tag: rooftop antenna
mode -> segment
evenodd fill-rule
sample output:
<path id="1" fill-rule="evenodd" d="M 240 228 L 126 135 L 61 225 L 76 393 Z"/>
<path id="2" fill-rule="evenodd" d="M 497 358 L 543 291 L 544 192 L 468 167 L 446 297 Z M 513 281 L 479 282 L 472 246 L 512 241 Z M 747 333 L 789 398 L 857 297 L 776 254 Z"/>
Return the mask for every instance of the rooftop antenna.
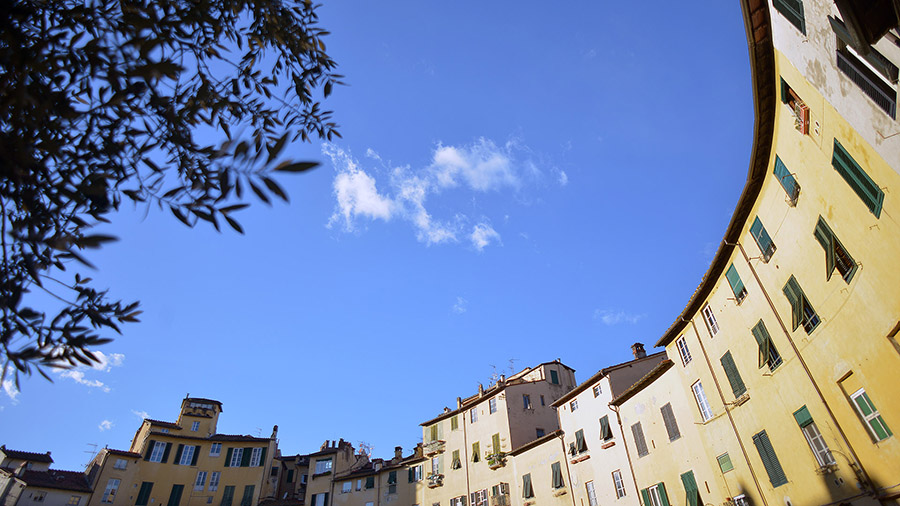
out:
<path id="1" fill-rule="evenodd" d="M 97 453 L 98 444 L 87 443 L 86 445 L 93 448 L 92 449 L 92 450 L 83 451 L 83 453 L 90 453 L 90 457 L 88 460 L 88 464 L 84 464 L 86 469 L 90 463 L 91 462 L 92 462 Z"/>

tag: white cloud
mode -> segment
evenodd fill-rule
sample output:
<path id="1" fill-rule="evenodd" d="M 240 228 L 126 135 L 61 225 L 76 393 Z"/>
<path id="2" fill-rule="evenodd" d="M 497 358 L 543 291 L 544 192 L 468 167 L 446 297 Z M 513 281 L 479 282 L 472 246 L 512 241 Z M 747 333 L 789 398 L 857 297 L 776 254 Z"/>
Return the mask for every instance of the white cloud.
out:
<path id="1" fill-rule="evenodd" d="M 407 166 L 389 166 L 379 154 L 370 148 L 366 152 L 367 162 L 376 164 L 375 168 L 364 166 L 346 151 L 332 144 L 323 144 L 323 153 L 330 158 L 336 174 L 333 181 L 333 190 L 336 201 L 334 212 L 326 225 L 330 228 L 339 222 L 346 231 L 354 231 L 361 220 L 379 220 L 388 221 L 396 217 L 412 225 L 418 240 L 427 245 L 458 242 L 468 240 L 480 251 L 491 242 L 499 242 L 500 234 L 484 222 L 473 224 L 473 219 L 454 207 L 453 203 L 464 202 L 456 194 L 453 199 L 443 197 L 452 193 L 466 192 L 472 194 L 472 205 L 476 206 L 474 194 L 520 190 L 524 181 L 538 180 L 541 171 L 529 158 L 522 159 L 522 153 L 528 154 L 528 149 L 513 141 L 500 146 L 488 139 L 480 138 L 470 144 L 453 146 L 437 144 L 428 165 L 418 169 Z M 436 198 L 440 207 L 433 203 Z M 436 214 L 435 209 L 444 211 Z"/>
<path id="2" fill-rule="evenodd" d="M 142 419 L 146 419 L 150 418 L 148 413 L 146 411 L 132 410 L 131 411 L 132 413 Z"/>
<path id="3" fill-rule="evenodd" d="M 560 170 L 558 176 L 558 182 L 560 186 L 566 186 L 568 183 L 568 177 L 565 171 Z"/>
<path id="4" fill-rule="evenodd" d="M 85 375 L 92 371 L 104 373 L 110 372 L 113 367 L 120 367 L 124 365 L 125 355 L 118 353 L 112 353 L 108 354 L 98 351 L 91 351 L 97 357 L 98 361 L 91 366 L 80 365 L 74 368 L 68 369 L 57 369 L 56 372 L 60 378 L 67 378 L 72 380 L 87 387 L 100 389 L 104 392 L 110 392 L 110 387 L 103 382 L 97 379 L 90 379 Z"/>
<path id="5" fill-rule="evenodd" d="M 104 383 L 102 381 L 85 379 L 85 374 L 80 370 L 74 369 L 60 371 L 58 374 L 61 378 L 69 378 L 80 384 L 93 388 L 99 388 L 108 393 L 111 389 Z"/>
<path id="6" fill-rule="evenodd" d="M 635 324 L 646 316 L 645 314 L 636 314 L 628 313 L 622 310 L 598 309 L 594 311 L 593 318 L 601 320 L 606 325 L 615 325 L 621 323 Z"/>
<path id="7" fill-rule="evenodd" d="M 452 308 L 453 312 L 457 314 L 464 314 L 467 310 L 468 301 L 462 297 L 457 297 L 456 302 Z"/>
<path id="8" fill-rule="evenodd" d="M 109 430 L 113 427 L 113 423 L 111 421 L 107 420 L 103 420 L 99 425 L 98 427 L 101 432 L 104 431 Z"/>
<path id="9" fill-rule="evenodd" d="M 18 396 L 21 392 L 16 388 L 14 380 L 7 379 L 2 381 L 2 388 L 4 392 L 11 400 L 14 405 L 18 402 Z"/>
<path id="10" fill-rule="evenodd" d="M 500 236 L 489 224 L 483 223 L 479 223 L 473 227 L 473 231 L 469 237 L 473 245 L 479 251 L 483 251 L 484 248 L 493 241 L 500 242 Z"/>

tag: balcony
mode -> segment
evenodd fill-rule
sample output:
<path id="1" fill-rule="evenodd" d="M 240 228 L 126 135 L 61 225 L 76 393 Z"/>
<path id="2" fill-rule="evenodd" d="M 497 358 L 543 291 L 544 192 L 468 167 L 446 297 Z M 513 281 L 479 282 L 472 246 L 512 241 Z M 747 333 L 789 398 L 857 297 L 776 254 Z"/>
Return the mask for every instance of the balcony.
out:
<path id="1" fill-rule="evenodd" d="M 434 488 L 439 487 L 443 485 L 442 481 L 444 476 L 441 474 L 429 474 L 427 477 L 427 484 L 428 488 Z"/>
<path id="2" fill-rule="evenodd" d="M 491 470 L 495 470 L 505 466 L 506 462 L 506 455 L 503 451 L 495 454 L 489 454 L 485 455 L 485 459 L 488 465 Z"/>
<path id="3" fill-rule="evenodd" d="M 503 495 L 495 495 L 490 497 L 490 503 L 489 501 L 490 506 L 510 506 L 511 503 L 509 494 L 505 494 Z"/>
<path id="4" fill-rule="evenodd" d="M 425 444 L 423 448 L 424 455 L 428 457 L 434 456 L 444 452 L 446 446 L 445 441 L 441 440 L 434 440 Z"/>

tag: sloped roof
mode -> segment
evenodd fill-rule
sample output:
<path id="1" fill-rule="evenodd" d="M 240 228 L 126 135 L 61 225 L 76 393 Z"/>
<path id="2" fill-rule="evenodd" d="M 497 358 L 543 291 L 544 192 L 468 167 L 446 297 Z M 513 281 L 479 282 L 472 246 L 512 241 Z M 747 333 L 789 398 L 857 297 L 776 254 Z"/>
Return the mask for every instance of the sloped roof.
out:
<path id="1" fill-rule="evenodd" d="M 5 446 L 0 446 L 0 450 L 2 450 L 8 458 L 19 460 L 23 460 L 35 462 L 52 463 L 54 462 L 49 453 L 37 453 L 15 450 L 7 448 Z"/>
<path id="2" fill-rule="evenodd" d="M 84 473 L 73 471 L 56 470 L 42 471 L 26 470 L 20 478 L 30 487 L 44 488 L 73 491 L 90 493 L 92 490 Z"/>

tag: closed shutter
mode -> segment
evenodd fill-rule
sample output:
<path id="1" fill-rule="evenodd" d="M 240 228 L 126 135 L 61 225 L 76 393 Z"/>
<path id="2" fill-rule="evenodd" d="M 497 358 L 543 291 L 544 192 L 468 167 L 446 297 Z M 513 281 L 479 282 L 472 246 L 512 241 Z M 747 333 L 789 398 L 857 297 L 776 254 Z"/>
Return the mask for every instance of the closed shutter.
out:
<path id="1" fill-rule="evenodd" d="M 836 171 L 842 176 L 873 214 L 879 219 L 882 208 L 884 197 L 884 193 L 880 188 L 857 163 L 835 138 L 834 143 L 832 164 Z"/>
<path id="2" fill-rule="evenodd" d="M 735 363 L 729 350 L 722 356 L 720 360 L 729 382 L 733 391 L 733 393 L 736 398 L 742 395 L 746 392 L 746 388 L 738 371 Z"/>
<path id="3" fill-rule="evenodd" d="M 374 480 L 375 480 L 374 476 L 370 476 L 366 478 L 365 488 L 368 489 L 374 488 L 375 484 Z"/>
<path id="4" fill-rule="evenodd" d="M 147 448 L 145 454 L 144 459 L 145 461 L 149 461 L 156 443 L 156 441 L 154 440 L 149 440 Z"/>
<path id="5" fill-rule="evenodd" d="M 389 474 L 388 480 L 388 484 L 396 484 L 397 482 L 397 475 L 396 471 L 390 471 Z"/>
<path id="6" fill-rule="evenodd" d="M 252 454 L 252 448 L 244 448 L 242 452 L 240 467 L 249 467 L 250 462 Z"/>
<path id="7" fill-rule="evenodd" d="M 734 265 L 732 263 L 726 273 L 726 277 L 729 283 L 736 298 L 740 301 L 743 297 L 743 293 L 745 292 L 745 288 L 739 275 Z"/>
<path id="8" fill-rule="evenodd" d="M 451 430 L 457 430 L 458 428 L 458 415 L 456 415 L 451 418 Z"/>
<path id="9" fill-rule="evenodd" d="M 700 499 L 699 491 L 692 471 L 689 471 L 681 475 L 681 479 L 685 489 L 686 495 L 686 504 L 689 506 L 702 506 Z"/>
<path id="10" fill-rule="evenodd" d="M 265 464 L 265 460 L 267 448 L 262 446 L 260 454 L 260 460 L 259 464 L 260 466 L 264 466 Z"/>
<path id="11" fill-rule="evenodd" d="M 495 433 L 492 437 L 492 441 L 493 453 L 496 454 L 500 453 L 500 447 L 501 449 L 500 441 L 500 437 L 499 433 Z"/>
<path id="12" fill-rule="evenodd" d="M 227 450 L 225 462 L 225 467 L 230 467 L 231 459 L 232 461 L 233 448 L 228 448 Z"/>
<path id="13" fill-rule="evenodd" d="M 771 344 L 771 338 L 761 318 L 758 323 L 753 327 L 751 331 L 757 341 L 759 349 L 759 363 L 758 367 L 761 368 L 769 362 L 771 350 L 770 348 Z"/>
<path id="14" fill-rule="evenodd" d="M 612 433 L 609 424 L 608 415 L 600 418 L 600 436 L 603 441 L 613 438 Z"/>
<path id="15" fill-rule="evenodd" d="M 235 486 L 225 486 L 220 506 L 232 506 L 233 498 L 234 496 Z M 312 505 L 315 506 L 314 500 Z"/>
<path id="16" fill-rule="evenodd" d="M 167 506 L 178 506 L 180 502 L 183 491 L 183 485 L 173 485 L 168 501 Z"/>
<path id="17" fill-rule="evenodd" d="M 461 468 L 461 462 L 460 457 L 459 450 L 453 450 L 452 455 L 451 469 L 457 469 Z"/>
<path id="18" fill-rule="evenodd" d="M 773 0 L 774 7 L 791 23 L 800 30 L 801 33 L 806 34 L 805 25 L 805 20 L 802 0 Z"/>
<path id="19" fill-rule="evenodd" d="M 180 465 L 180 462 L 182 454 L 184 449 L 184 445 L 183 444 L 179 444 L 177 448 L 177 450 L 174 457 L 173 464 L 178 465 Z"/>
<path id="20" fill-rule="evenodd" d="M 667 403 L 661 408 L 661 412 L 670 441 L 674 441 L 681 437 L 679 429 L 670 403 Z"/>
<path id="21" fill-rule="evenodd" d="M 172 442 L 167 442 L 163 454 L 162 458 L 161 463 L 167 463 L 167 460 L 172 446 Z"/>
<path id="22" fill-rule="evenodd" d="M 243 495 L 240 506 L 252 506 L 255 487 L 255 485 L 245 485 Z"/>
<path id="23" fill-rule="evenodd" d="M 657 484 L 657 488 L 660 498 L 662 506 L 670 506 L 668 500 L 664 483 L 661 482 Z"/>
<path id="24" fill-rule="evenodd" d="M 787 483 L 786 476 L 775 453 L 770 441 L 765 430 L 753 436 L 753 440 L 767 473 L 773 488 Z"/>
<path id="25" fill-rule="evenodd" d="M 416 481 L 415 472 L 415 467 L 410 467 L 408 470 L 408 483 L 412 483 Z"/>
<path id="26" fill-rule="evenodd" d="M 793 415 L 799 427 L 803 428 L 812 423 L 813 421 L 809 412 L 805 405 L 793 413 Z"/>
<path id="27" fill-rule="evenodd" d="M 289 483 L 293 483 L 294 474 L 294 470 L 292 469 L 288 469 L 287 471 L 286 482 Z"/>
<path id="28" fill-rule="evenodd" d="M 640 493 L 643 500 L 645 506 L 652 506 L 652 502 L 651 502 L 649 494 L 649 490 L 645 488 L 646 489 L 641 489 Z"/>
<path id="29" fill-rule="evenodd" d="M 153 484 L 152 482 L 142 482 L 137 498 L 136 502 L 136 506 L 146 506 L 148 503 L 150 495 L 152 490 Z"/>
<path id="30" fill-rule="evenodd" d="M 194 448 L 194 452 L 193 455 L 190 466 L 196 466 L 200 452 L 201 446 L 197 444 Z"/>
<path id="31" fill-rule="evenodd" d="M 636 448 L 639 456 L 644 456 L 649 453 L 644 436 L 642 429 L 641 423 L 639 422 L 632 426 L 633 437 L 635 441 Z"/>

